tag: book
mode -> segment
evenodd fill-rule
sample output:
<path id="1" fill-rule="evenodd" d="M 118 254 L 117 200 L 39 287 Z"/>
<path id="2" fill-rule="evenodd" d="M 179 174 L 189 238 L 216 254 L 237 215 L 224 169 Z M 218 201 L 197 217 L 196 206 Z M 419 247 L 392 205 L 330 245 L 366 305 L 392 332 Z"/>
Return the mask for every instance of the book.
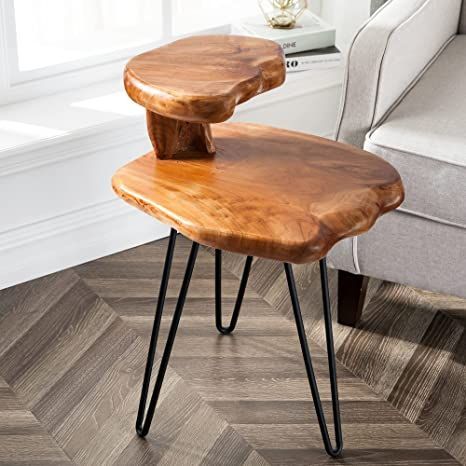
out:
<path id="1" fill-rule="evenodd" d="M 335 41 L 336 33 L 335 28 L 331 26 L 307 9 L 300 17 L 295 28 L 291 29 L 275 29 L 266 24 L 266 20 L 262 15 L 244 19 L 240 22 L 233 24 L 231 33 L 235 34 L 259 37 L 272 40 L 280 44 L 286 54 L 306 51 L 328 47 L 335 45 Z"/>
<path id="2" fill-rule="evenodd" d="M 334 46 L 304 52 L 300 52 L 286 55 L 285 59 L 287 72 L 294 72 L 318 69 L 322 69 L 335 67 L 341 65 L 342 61 L 342 55 L 339 49 Z"/>

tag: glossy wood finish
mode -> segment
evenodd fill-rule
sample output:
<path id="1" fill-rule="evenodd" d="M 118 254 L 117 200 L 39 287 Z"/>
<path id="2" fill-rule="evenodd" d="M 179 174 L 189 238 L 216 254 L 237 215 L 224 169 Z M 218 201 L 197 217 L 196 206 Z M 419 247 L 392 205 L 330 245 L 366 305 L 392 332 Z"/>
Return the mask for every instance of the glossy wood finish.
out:
<path id="1" fill-rule="evenodd" d="M 146 440 L 139 439 L 133 430 L 148 342 L 167 243 L 164 239 L 0 292 L 0 464 L 7 466 L 90 465 L 142 466 L 155 465 L 293 465 L 318 466 L 340 464 L 355 466 L 431 466 L 459 465 L 444 449 L 453 452 L 460 462 L 466 462 L 464 435 L 464 374 L 466 301 L 438 295 L 425 296 L 408 288 L 384 284 L 378 293 L 370 286 L 361 328 L 354 329 L 334 324 L 338 356 L 357 376 L 338 363 L 340 395 L 346 446 L 343 459 L 336 461 L 325 457 L 296 334 L 282 265 L 273 261 L 255 260 L 235 336 L 219 337 L 215 328 L 214 257 L 201 248 L 154 424 Z M 317 267 L 294 266 L 317 374 L 322 384 L 324 409 L 329 412 L 328 368 L 321 333 L 320 285 Z M 179 237 L 167 297 L 167 315 L 162 322 L 162 343 L 165 339 L 190 248 L 190 242 Z M 245 258 L 225 253 L 223 274 L 224 308 L 232 310 Z M 332 303 L 336 300 L 336 271 L 329 270 Z M 389 395 L 395 407 L 385 400 Z"/>
<path id="2" fill-rule="evenodd" d="M 357 275 L 344 271 L 338 271 L 338 323 L 349 326 L 355 327 L 360 319 L 366 295 L 369 278 L 363 275 Z"/>
<path id="3" fill-rule="evenodd" d="M 380 158 L 356 148 L 313 136 L 251 124 L 223 124 L 213 127 L 218 150 L 215 157 L 173 161 L 156 159 L 151 152 L 121 168 L 113 177 L 113 190 L 126 201 L 175 228 L 194 241 L 223 250 L 295 263 L 304 263 L 322 258 L 338 240 L 367 231 L 382 214 L 398 206 L 403 201 L 403 186 L 396 170 Z"/>
<path id="4" fill-rule="evenodd" d="M 185 38 L 137 56 L 127 63 L 124 75 L 125 88 L 129 96 L 136 102 L 150 111 L 168 118 L 199 123 L 216 123 L 225 121 L 232 116 L 236 105 L 248 100 L 256 95 L 281 85 L 285 79 L 285 72 L 283 52 L 280 46 L 271 41 L 243 36 L 212 35 Z"/>
<path id="5" fill-rule="evenodd" d="M 190 158 L 196 150 L 196 157 L 212 155 L 215 151 L 209 123 L 223 122 L 232 116 L 236 105 L 248 100 L 256 95 L 281 85 L 285 79 L 285 69 L 282 49 L 274 42 L 250 37 L 217 35 L 218 36 L 198 36 L 182 39 L 135 57 L 127 64 L 124 75 L 125 88 L 129 96 L 135 101 L 147 109 L 147 123 L 149 135 L 157 157 L 162 159 L 181 158 Z"/>

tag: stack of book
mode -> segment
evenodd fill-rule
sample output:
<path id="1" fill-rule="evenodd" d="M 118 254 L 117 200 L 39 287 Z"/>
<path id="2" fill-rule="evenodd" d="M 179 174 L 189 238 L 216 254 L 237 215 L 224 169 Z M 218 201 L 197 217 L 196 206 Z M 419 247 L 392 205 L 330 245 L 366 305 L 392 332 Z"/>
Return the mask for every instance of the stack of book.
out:
<path id="1" fill-rule="evenodd" d="M 280 44 L 285 53 L 287 72 L 292 72 L 328 68 L 339 66 L 342 62 L 342 54 L 335 45 L 336 30 L 326 23 L 319 17 L 307 9 L 300 17 L 295 28 L 291 29 L 274 29 L 267 25 L 263 16 L 258 16 L 245 19 L 233 25 L 232 30 L 233 34 L 259 37 L 272 40 Z"/>

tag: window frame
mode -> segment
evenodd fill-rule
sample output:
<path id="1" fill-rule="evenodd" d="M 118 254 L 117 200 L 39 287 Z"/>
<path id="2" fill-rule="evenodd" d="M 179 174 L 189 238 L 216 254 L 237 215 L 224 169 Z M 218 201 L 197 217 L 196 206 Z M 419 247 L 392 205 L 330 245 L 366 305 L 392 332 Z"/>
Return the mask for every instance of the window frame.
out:
<path id="1" fill-rule="evenodd" d="M 149 49 L 165 44 L 175 39 L 194 34 L 228 34 L 231 30 L 230 23 L 211 28 L 199 30 L 189 34 L 173 36 L 172 31 L 172 5 L 171 0 L 162 0 L 162 13 L 164 17 L 171 19 L 163 21 L 162 39 L 144 44 L 86 58 L 26 71 L 19 71 L 16 37 L 16 26 L 13 0 L 0 0 L 0 105 L 7 104 L 73 89 L 79 86 L 86 86 L 97 82 L 119 78 L 126 62 L 130 57 Z"/>

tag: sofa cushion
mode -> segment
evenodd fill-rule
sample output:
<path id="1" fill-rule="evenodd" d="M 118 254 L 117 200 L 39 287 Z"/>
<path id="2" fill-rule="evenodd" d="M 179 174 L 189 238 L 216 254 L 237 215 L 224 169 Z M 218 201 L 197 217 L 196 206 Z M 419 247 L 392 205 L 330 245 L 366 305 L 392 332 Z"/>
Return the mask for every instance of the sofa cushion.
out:
<path id="1" fill-rule="evenodd" d="M 395 166 L 401 174 L 406 189 L 406 198 L 400 210 L 434 220 L 466 228 L 466 51 L 466 35 L 457 35 L 453 39 L 412 89 L 378 126 L 366 136 L 365 149 L 380 156 Z"/>

